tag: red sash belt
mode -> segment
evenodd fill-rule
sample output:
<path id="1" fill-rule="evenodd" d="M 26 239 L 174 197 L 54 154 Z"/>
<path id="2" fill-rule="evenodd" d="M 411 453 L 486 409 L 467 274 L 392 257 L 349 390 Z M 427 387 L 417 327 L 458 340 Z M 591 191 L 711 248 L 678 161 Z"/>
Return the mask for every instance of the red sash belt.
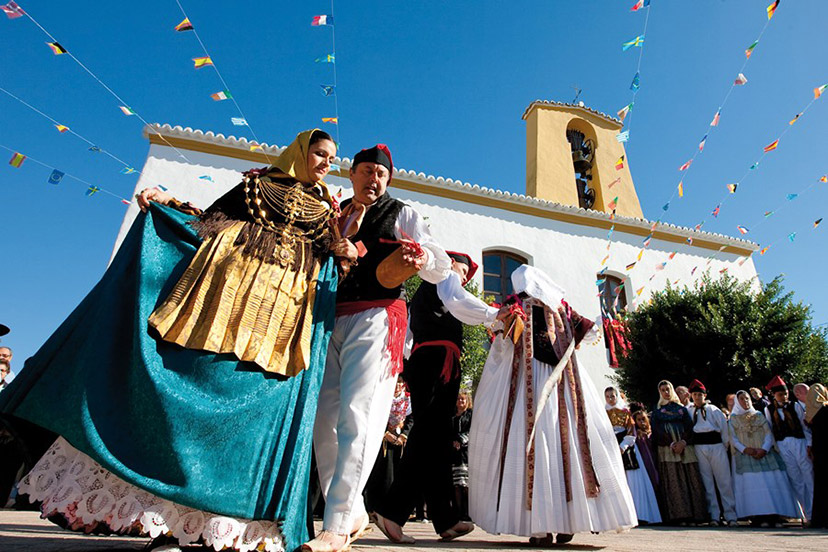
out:
<path id="1" fill-rule="evenodd" d="M 391 355 L 392 374 L 396 376 L 402 372 L 403 366 L 403 353 L 407 328 L 407 309 L 405 301 L 401 299 L 382 299 L 384 300 L 343 302 L 336 305 L 336 317 L 357 314 L 373 308 L 385 308 L 388 317 L 389 331 L 386 346 Z"/>
<path id="2" fill-rule="evenodd" d="M 460 349 L 456 343 L 446 340 L 437 340 L 433 341 L 429 341 L 416 344 L 412 350 L 412 353 L 421 347 L 436 346 L 446 348 L 446 358 L 440 375 L 442 383 L 448 383 L 455 374 L 455 363 L 459 361 L 461 354 Z"/>

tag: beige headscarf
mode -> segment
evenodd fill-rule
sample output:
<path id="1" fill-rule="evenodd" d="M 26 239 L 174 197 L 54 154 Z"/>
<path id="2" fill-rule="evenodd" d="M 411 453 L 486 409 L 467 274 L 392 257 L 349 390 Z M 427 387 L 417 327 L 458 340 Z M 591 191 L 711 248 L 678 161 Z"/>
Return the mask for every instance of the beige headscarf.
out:
<path id="1" fill-rule="evenodd" d="M 818 383 L 811 386 L 807 394 L 805 402 L 806 404 L 805 421 L 810 423 L 813 418 L 822 407 L 828 405 L 828 392 L 822 384 Z"/>
<path id="2" fill-rule="evenodd" d="M 310 146 L 311 135 L 319 129 L 309 129 L 298 134 L 292 143 L 280 154 L 278 158 L 272 166 L 272 169 L 276 169 L 283 173 L 291 176 L 300 182 L 307 184 L 312 183 L 307 165 L 307 159 Z M 325 188 L 325 183 L 319 180 L 318 184 Z"/>
<path id="3" fill-rule="evenodd" d="M 670 381 L 666 380 L 662 380 L 657 386 L 659 393 L 659 400 L 657 404 L 660 407 L 665 405 L 671 402 L 681 405 L 681 403 L 674 389 L 673 385 Z M 670 399 L 664 399 L 661 395 L 660 388 L 664 385 L 668 385 L 670 392 Z"/>

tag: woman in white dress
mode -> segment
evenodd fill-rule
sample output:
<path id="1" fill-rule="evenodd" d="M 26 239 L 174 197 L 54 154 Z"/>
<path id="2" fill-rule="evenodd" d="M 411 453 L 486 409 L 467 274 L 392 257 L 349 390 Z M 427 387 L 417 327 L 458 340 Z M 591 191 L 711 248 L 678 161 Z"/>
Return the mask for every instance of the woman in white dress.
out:
<path id="1" fill-rule="evenodd" d="M 653 486 L 644 466 L 636 438 L 636 427 L 629 409 L 618 391 L 615 387 L 607 387 L 605 391 L 605 409 L 618 442 L 627 481 L 634 503 L 639 522 L 652 523 L 661 523 L 662 520 Z"/>
<path id="2" fill-rule="evenodd" d="M 506 330 L 494 339 L 475 398 L 476 408 L 469 439 L 469 497 L 470 515 L 477 525 L 489 532 L 530 536 L 535 544 L 551 544 L 553 533 L 557 534 L 557 543 L 569 542 L 575 532 L 622 530 L 636 525 L 636 515 L 612 427 L 604 411 L 601 398 L 586 372 L 579 367 L 574 350 L 593 328 L 593 323 L 577 314 L 563 299 L 563 291 L 538 269 L 523 265 L 512 274 L 512 283 L 526 320 L 525 330 L 520 334 L 513 330 L 523 324 L 506 322 Z"/>
<path id="3" fill-rule="evenodd" d="M 785 464 L 776 449 L 771 429 L 764 415 L 753 407 L 750 395 L 745 391 L 739 391 L 728 423 L 731 437 L 732 455 L 732 468 L 737 514 L 739 518 L 750 518 L 755 524 L 775 523 L 779 516 L 790 518 L 800 518 L 801 514 L 785 471 Z"/>

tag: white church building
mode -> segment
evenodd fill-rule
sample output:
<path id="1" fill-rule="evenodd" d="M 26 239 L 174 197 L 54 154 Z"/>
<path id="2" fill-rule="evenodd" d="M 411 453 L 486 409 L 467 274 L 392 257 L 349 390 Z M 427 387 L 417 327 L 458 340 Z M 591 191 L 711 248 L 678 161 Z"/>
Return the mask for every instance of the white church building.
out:
<path id="1" fill-rule="evenodd" d="M 426 216 L 433 236 L 447 249 L 469 252 L 481 266 L 475 278 L 483 292 L 499 301 L 512 292 L 509 276 L 523 262 L 540 268 L 566 290 L 567 301 L 581 314 L 594 320 L 647 301 L 652 293 L 678 281 L 679 286 L 690 285 L 707 272 L 716 277 L 723 271 L 742 281 L 758 279 L 751 255 L 759 246 L 745 240 L 644 219 L 622 145 L 615 137 L 623 125 L 617 119 L 584 106 L 535 100 L 522 115 L 527 124 L 527 170 L 526 195 L 505 192 L 401 168 L 394 170 L 389 192 Z M 143 131 L 151 146 L 135 192 L 161 184 L 177 198 L 204 208 L 240 181 L 240 171 L 265 164 L 283 149 L 265 144 L 251 152 L 252 142 L 215 133 L 165 125 L 150 125 Z M 604 386 L 613 371 L 604 342 L 580 348 L 579 358 L 597 385 Z M 343 198 L 350 196 L 349 159 L 343 157 L 326 181 L 332 189 L 343 187 Z M 128 209 L 116 243 L 117 249 L 139 211 L 134 203 Z"/>

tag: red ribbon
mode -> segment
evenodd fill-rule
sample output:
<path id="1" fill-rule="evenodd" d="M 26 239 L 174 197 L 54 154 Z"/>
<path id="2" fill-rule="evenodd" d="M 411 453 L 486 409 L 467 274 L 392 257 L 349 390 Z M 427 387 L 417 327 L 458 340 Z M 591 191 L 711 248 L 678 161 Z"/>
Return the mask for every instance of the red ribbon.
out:
<path id="1" fill-rule="evenodd" d="M 454 342 L 446 340 L 437 340 L 433 341 L 429 341 L 416 344 L 412 350 L 412 354 L 422 347 L 435 346 L 446 348 L 446 356 L 440 376 L 442 383 L 448 383 L 456 372 L 454 369 L 455 362 L 459 362 L 461 354 L 460 348 Z"/>

